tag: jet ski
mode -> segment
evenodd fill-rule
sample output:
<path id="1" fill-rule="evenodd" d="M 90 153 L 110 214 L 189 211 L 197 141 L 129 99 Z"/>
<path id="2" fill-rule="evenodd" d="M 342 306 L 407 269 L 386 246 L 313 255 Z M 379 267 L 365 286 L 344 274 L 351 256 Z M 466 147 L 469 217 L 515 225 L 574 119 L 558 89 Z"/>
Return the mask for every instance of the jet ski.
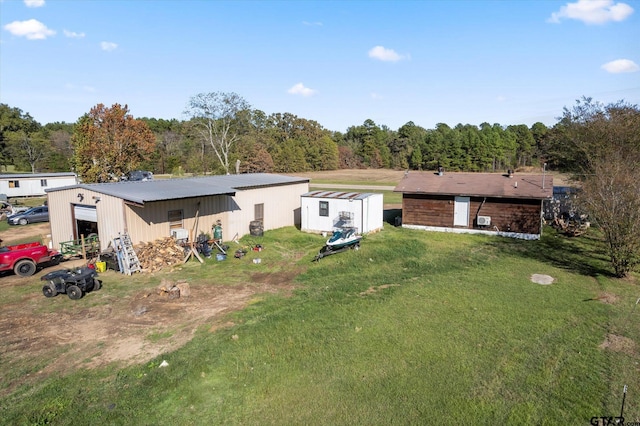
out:
<path id="1" fill-rule="evenodd" d="M 326 246 L 333 250 L 354 246 L 359 244 L 363 236 L 356 234 L 355 228 L 347 228 L 345 229 L 339 229 L 334 231 L 332 236 L 326 241 Z"/>
<path id="2" fill-rule="evenodd" d="M 326 256 L 352 249 L 358 250 L 360 247 L 360 241 L 362 240 L 362 236 L 357 234 L 354 228 L 345 228 L 334 231 L 332 236 L 326 241 L 326 246 L 325 244 L 313 260 L 316 261 Z"/>

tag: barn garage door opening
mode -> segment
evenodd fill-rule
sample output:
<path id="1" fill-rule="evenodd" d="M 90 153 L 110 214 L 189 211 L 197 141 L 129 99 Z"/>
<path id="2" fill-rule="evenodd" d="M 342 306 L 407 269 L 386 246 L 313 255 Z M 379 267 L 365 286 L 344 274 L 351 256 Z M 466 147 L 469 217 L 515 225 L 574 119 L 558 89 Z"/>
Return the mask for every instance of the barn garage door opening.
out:
<path id="1" fill-rule="evenodd" d="M 75 238 L 78 239 L 82 236 L 86 237 L 98 235 L 97 216 L 96 207 L 92 206 L 74 205 L 74 216 L 76 224 L 76 234 Z"/>

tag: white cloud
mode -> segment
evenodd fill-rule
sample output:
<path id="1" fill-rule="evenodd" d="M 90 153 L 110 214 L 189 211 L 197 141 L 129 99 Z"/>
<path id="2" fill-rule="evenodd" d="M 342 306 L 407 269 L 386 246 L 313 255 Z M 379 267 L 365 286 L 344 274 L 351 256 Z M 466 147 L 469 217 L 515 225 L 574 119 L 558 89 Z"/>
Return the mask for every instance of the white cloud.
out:
<path id="1" fill-rule="evenodd" d="M 385 48 L 382 46 L 376 46 L 370 50 L 369 49 L 368 55 L 370 58 L 377 59 L 383 61 L 387 61 L 396 62 L 405 58 L 394 51 L 395 50 Z"/>
<path id="2" fill-rule="evenodd" d="M 317 92 L 316 90 L 308 88 L 303 85 L 303 83 L 297 83 L 289 89 L 288 88 L 288 93 L 296 95 L 301 95 L 305 97 L 314 96 Z"/>
<path id="3" fill-rule="evenodd" d="M 34 19 L 23 21 L 15 21 L 5 25 L 4 28 L 12 34 L 16 36 L 25 37 L 30 40 L 40 40 L 56 34 L 56 32 L 47 28 L 44 24 Z"/>
<path id="4" fill-rule="evenodd" d="M 71 31 L 69 31 L 65 29 L 66 30 L 63 30 L 64 35 L 69 38 L 83 38 L 85 37 L 85 33 L 78 33 Z"/>
<path id="5" fill-rule="evenodd" d="M 45 0 L 24 0 L 24 3 L 27 7 L 32 8 L 36 8 L 41 7 L 45 5 Z"/>
<path id="6" fill-rule="evenodd" d="M 603 24 L 612 21 L 617 22 L 622 21 L 633 13 L 634 9 L 626 3 L 614 3 L 614 0 L 579 0 L 574 3 L 569 3 L 561 7 L 559 11 L 553 12 L 547 22 L 558 23 L 564 19 L 573 19 L 581 21 L 587 24 Z"/>
<path id="7" fill-rule="evenodd" d="M 627 73 L 636 72 L 640 70 L 640 66 L 639 66 L 634 62 L 630 60 L 626 59 L 619 59 L 604 64 L 600 67 L 608 72 L 613 74 L 622 73 Z"/>
<path id="8" fill-rule="evenodd" d="M 321 22 L 315 22 L 303 21 L 303 25 L 308 26 L 321 26 L 324 24 Z"/>
<path id="9" fill-rule="evenodd" d="M 101 49 L 105 51 L 111 51 L 115 50 L 118 46 L 116 43 L 110 42 L 106 42 L 104 41 L 100 43 Z"/>

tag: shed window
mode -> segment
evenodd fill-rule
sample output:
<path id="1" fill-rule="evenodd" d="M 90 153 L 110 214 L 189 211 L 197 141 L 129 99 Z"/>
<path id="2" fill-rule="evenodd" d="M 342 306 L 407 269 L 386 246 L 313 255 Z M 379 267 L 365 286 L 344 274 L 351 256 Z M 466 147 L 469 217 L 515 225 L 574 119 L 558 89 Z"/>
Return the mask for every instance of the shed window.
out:
<path id="1" fill-rule="evenodd" d="M 172 211 L 168 211 L 168 218 L 169 226 L 170 230 L 183 228 L 183 210 L 170 210 Z"/>
<path id="2" fill-rule="evenodd" d="M 254 207 L 254 220 L 256 220 L 263 221 L 264 217 L 264 204 L 262 203 L 260 204 L 255 204 Z"/>
<path id="3" fill-rule="evenodd" d="M 41 179 L 40 181 L 41 187 L 45 187 L 49 186 L 47 184 L 47 179 Z"/>
<path id="4" fill-rule="evenodd" d="M 329 215 L 329 202 L 327 201 L 320 201 L 319 204 L 319 216 L 328 217 Z"/>
<path id="5" fill-rule="evenodd" d="M 20 187 L 19 182 L 18 180 L 9 180 L 9 188 L 18 188 Z"/>

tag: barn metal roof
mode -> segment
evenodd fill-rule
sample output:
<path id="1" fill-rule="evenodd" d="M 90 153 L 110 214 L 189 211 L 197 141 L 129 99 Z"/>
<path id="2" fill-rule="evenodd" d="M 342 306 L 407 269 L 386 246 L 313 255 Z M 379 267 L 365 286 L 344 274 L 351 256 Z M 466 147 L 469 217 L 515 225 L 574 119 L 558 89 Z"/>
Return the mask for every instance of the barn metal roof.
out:
<path id="1" fill-rule="evenodd" d="M 431 172 L 409 172 L 396 187 L 393 191 L 409 194 L 445 195 L 456 196 L 474 196 L 504 198 L 535 199 L 551 199 L 553 194 L 553 177 L 548 174 L 520 174 L 516 173 L 511 175 L 494 173 L 456 173 L 446 172 L 441 175 Z"/>
<path id="2" fill-rule="evenodd" d="M 351 192 L 329 191 L 322 191 L 318 190 L 316 191 L 312 191 L 301 195 L 302 197 L 315 198 L 321 198 L 344 199 L 351 200 L 355 199 L 360 200 L 365 199 L 376 194 L 372 193 L 359 193 Z"/>
<path id="3" fill-rule="evenodd" d="M 147 181 L 128 181 L 112 183 L 82 184 L 49 189 L 46 192 L 74 189 L 85 189 L 120 198 L 130 202 L 142 204 L 148 202 L 197 197 L 217 195 L 234 195 L 239 190 L 290 184 L 295 183 L 309 182 L 309 179 L 262 173 L 225 175 L 172 179 L 166 179 Z"/>

